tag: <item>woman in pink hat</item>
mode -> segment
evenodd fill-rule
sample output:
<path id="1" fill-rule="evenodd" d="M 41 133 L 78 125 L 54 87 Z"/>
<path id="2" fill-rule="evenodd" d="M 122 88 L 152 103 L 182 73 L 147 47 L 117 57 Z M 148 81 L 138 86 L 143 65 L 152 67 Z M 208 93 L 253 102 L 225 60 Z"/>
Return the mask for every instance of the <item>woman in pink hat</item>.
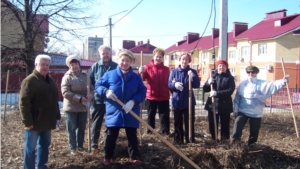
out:
<path id="1" fill-rule="evenodd" d="M 229 140 L 230 136 L 230 115 L 233 111 L 233 102 L 231 96 L 235 89 L 235 85 L 234 78 L 231 74 L 229 70 L 227 61 L 223 60 L 216 61 L 216 70 L 212 71 L 212 76 L 207 80 L 203 87 L 203 92 L 210 92 L 210 94 L 206 101 L 205 108 L 208 112 L 209 128 L 211 135 L 212 140 L 215 140 L 215 132 L 213 116 L 215 115 L 217 120 L 217 129 L 219 121 L 221 124 L 221 141 Z M 214 97 L 216 114 L 213 113 L 212 108 L 212 97 Z M 211 90 L 210 84 L 213 84 L 213 90 Z"/>

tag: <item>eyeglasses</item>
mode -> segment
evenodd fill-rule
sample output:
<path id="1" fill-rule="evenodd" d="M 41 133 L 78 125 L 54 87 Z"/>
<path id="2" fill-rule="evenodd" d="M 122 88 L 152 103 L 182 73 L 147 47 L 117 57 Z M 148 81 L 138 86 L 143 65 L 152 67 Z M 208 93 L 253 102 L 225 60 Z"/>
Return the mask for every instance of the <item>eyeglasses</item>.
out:
<path id="1" fill-rule="evenodd" d="M 248 74 L 252 73 L 250 74 L 256 74 L 256 72 L 252 71 L 247 71 L 247 75 Z"/>

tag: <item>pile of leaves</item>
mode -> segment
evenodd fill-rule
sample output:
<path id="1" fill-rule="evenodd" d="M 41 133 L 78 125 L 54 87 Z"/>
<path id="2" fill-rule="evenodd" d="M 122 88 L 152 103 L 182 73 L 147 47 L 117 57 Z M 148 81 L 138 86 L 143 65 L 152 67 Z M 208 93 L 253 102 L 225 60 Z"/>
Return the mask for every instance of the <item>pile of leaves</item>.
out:
<path id="1" fill-rule="evenodd" d="M 291 169 L 296 168 L 300 168 L 300 139 L 296 137 L 293 119 L 290 113 L 271 113 L 265 115 L 263 119 L 258 142 L 251 146 L 247 146 L 247 140 L 249 133 L 249 127 L 247 123 L 243 132 L 243 140 L 241 144 L 233 144 L 230 142 L 220 142 L 217 146 L 211 139 L 208 129 L 207 117 L 197 117 L 195 126 L 196 138 L 196 143 L 183 144 L 183 145 L 174 144 L 175 147 L 201 168 L 209 168 L 213 169 L 224 168 L 243 168 L 247 169 L 254 168 L 264 168 L 276 169 L 287 168 Z M 87 150 L 88 144 L 87 136 L 85 139 L 85 149 L 82 151 L 78 151 L 76 155 L 71 155 L 68 148 L 68 139 L 64 119 L 62 119 L 62 124 L 59 128 L 52 131 L 52 142 L 50 148 L 49 160 L 47 164 L 49 168 L 62 169 L 82 169 L 113 168 L 118 169 L 141 168 L 146 169 L 159 168 L 172 169 L 176 168 L 181 169 L 188 169 L 193 167 L 170 148 L 156 136 L 144 134 L 139 139 L 140 144 L 139 146 L 141 157 L 143 161 L 143 165 L 132 165 L 129 161 L 127 150 L 127 141 L 125 131 L 121 130 L 119 135 L 112 166 L 103 166 L 101 163 L 104 157 L 104 146 L 103 141 L 99 143 L 99 150 L 98 154 L 92 154 Z M 1 164 L 2 168 L 10 168 L 12 169 L 23 168 L 24 129 L 19 112 L 15 112 L 6 115 L 6 125 L 2 121 L 1 140 Z M 173 144 L 173 138 L 172 134 L 168 136 L 164 136 L 169 142 Z M 296 119 L 300 119 L 300 112 L 295 112 Z M 100 140 L 102 140 L 104 129 L 102 126 L 101 136 Z M 173 128 L 173 122 L 171 122 L 171 132 Z M 147 130 L 143 127 L 143 133 Z M 157 121 L 156 126 L 159 126 Z"/>

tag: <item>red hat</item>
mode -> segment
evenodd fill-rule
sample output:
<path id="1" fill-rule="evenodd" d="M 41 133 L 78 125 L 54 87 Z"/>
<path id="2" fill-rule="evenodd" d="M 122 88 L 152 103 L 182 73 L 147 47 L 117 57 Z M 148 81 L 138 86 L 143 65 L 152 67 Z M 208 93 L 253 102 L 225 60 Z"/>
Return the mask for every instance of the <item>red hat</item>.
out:
<path id="1" fill-rule="evenodd" d="M 191 61 L 191 55 L 189 53 L 185 52 L 181 53 L 179 57 L 179 62 L 182 56 L 188 56 L 189 60 L 189 64 Z"/>
<path id="2" fill-rule="evenodd" d="M 219 64 L 221 64 L 225 65 L 228 70 L 228 62 L 224 60 L 219 60 L 216 62 L 216 66 L 217 68 Z"/>

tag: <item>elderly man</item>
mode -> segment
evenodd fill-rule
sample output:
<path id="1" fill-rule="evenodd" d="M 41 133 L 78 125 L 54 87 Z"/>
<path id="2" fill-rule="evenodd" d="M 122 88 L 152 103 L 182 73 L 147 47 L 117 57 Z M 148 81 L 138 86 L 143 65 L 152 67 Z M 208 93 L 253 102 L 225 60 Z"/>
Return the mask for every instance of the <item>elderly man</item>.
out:
<path id="1" fill-rule="evenodd" d="M 265 101 L 274 94 L 284 87 L 289 80 L 289 76 L 287 74 L 283 79 L 269 82 L 263 80 L 257 79 L 257 74 L 259 73 L 259 69 L 255 66 L 248 66 L 246 69 L 246 73 L 248 74 L 248 78 L 240 83 L 237 89 L 236 94 L 234 101 L 234 114 L 236 118 L 233 131 L 233 143 L 239 142 L 241 141 L 242 131 L 249 118 L 250 132 L 248 141 L 248 145 L 251 145 L 257 141 L 261 124 L 261 120 L 263 116 L 263 109 L 265 105 Z"/>
<path id="2" fill-rule="evenodd" d="M 50 145 L 51 141 L 51 129 L 55 129 L 56 125 L 56 121 L 61 118 L 59 110 L 58 101 L 58 91 L 57 86 L 55 82 L 49 75 L 49 70 L 51 58 L 47 55 L 38 55 L 35 60 L 35 68 L 32 74 L 31 74 L 22 81 L 20 93 L 20 97 L 19 104 L 22 121 L 25 126 L 24 139 L 25 137 L 24 154 L 24 169 L 35 169 L 35 161 L 37 166 L 36 168 L 41 169 L 48 168 L 46 164 L 48 160 L 48 149 Z M 37 145 L 37 154 L 35 159 L 35 151 Z"/>
<path id="3" fill-rule="evenodd" d="M 100 59 L 99 61 L 93 64 L 91 68 L 90 73 L 91 84 L 94 85 L 104 74 L 104 73 L 117 68 L 117 63 L 113 62 L 112 59 L 112 51 L 110 47 L 108 46 L 104 46 L 104 45 L 99 47 Z M 98 141 L 100 134 L 104 113 L 105 115 L 105 96 L 100 96 L 95 93 L 94 98 L 94 102 L 93 107 L 94 105 L 94 110 L 92 113 L 92 132 L 91 136 L 92 142 L 92 147 L 93 151 L 98 150 Z"/>

